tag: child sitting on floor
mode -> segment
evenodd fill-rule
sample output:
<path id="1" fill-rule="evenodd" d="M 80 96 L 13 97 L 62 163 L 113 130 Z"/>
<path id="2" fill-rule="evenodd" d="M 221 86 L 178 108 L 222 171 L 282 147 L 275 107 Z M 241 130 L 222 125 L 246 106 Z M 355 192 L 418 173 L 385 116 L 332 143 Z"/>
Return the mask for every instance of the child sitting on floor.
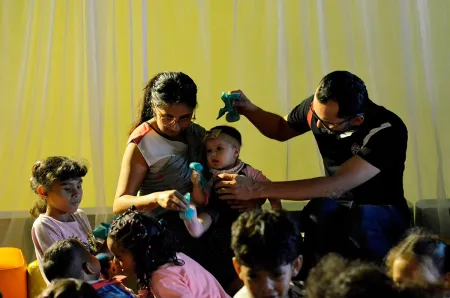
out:
<path id="1" fill-rule="evenodd" d="M 174 248 L 170 231 L 154 218 L 146 213 L 136 211 L 134 206 L 112 222 L 107 241 L 108 247 L 117 261 L 119 270 L 128 274 L 136 275 L 138 282 L 139 296 L 152 295 L 157 298 L 177 297 L 194 298 L 224 298 L 229 297 L 214 276 L 195 261 L 182 253 L 178 253 Z"/>
<path id="2" fill-rule="evenodd" d="M 194 237 L 200 237 L 204 232 L 208 230 L 212 223 L 217 221 L 219 214 L 224 216 L 229 220 L 230 224 L 239 216 L 239 212 L 235 210 L 225 201 L 220 200 L 214 193 L 213 186 L 217 175 L 224 173 L 245 175 L 256 181 L 269 181 L 260 171 L 243 162 L 239 158 L 240 151 L 242 144 L 242 137 L 238 130 L 229 126 L 216 126 L 205 134 L 204 140 L 207 156 L 207 161 L 211 177 L 207 186 L 203 188 L 201 184 L 201 174 L 194 170 L 191 177 L 193 185 L 192 202 L 199 206 L 207 206 L 202 213 L 199 209 L 198 217 L 194 205 L 194 216 L 191 218 L 183 218 L 190 234 Z M 277 210 L 282 210 L 281 201 L 278 199 L 269 199 L 272 209 Z"/>
<path id="3" fill-rule="evenodd" d="M 93 254 L 96 249 L 96 243 L 87 217 L 83 211 L 78 208 L 83 196 L 82 179 L 87 174 L 87 166 L 80 162 L 61 156 L 54 156 L 46 158 L 44 161 L 39 161 L 34 164 L 32 168 L 32 176 L 30 179 L 30 185 L 32 189 L 38 196 L 37 200 L 30 212 L 35 219 L 31 232 L 34 245 L 39 266 L 42 273 L 42 260 L 45 252 L 54 242 L 72 237 L 77 237 Z M 44 280 L 48 281 L 44 275 Z"/>
<path id="4" fill-rule="evenodd" d="M 122 281 L 126 278 L 123 276 L 116 276 L 109 280 L 104 280 L 100 278 L 100 274 L 101 268 L 99 260 L 89 252 L 83 244 L 78 239 L 70 238 L 69 239 L 57 241 L 48 249 L 44 255 L 43 266 L 43 271 L 50 282 L 57 279 L 66 278 L 73 278 L 85 281 L 91 285 L 97 292 L 100 297 L 136 297 L 130 290 L 123 286 Z"/>
<path id="5" fill-rule="evenodd" d="M 296 276 L 301 268 L 303 259 L 302 237 L 296 224 L 284 211 L 262 210 L 254 210 L 242 213 L 232 226 L 232 248 L 234 252 L 233 264 L 240 279 L 244 282 L 244 287 L 233 297 L 238 298 L 255 297 L 253 298 L 272 297 L 286 298 L 303 297 L 302 282 L 292 282 L 291 279 Z"/>

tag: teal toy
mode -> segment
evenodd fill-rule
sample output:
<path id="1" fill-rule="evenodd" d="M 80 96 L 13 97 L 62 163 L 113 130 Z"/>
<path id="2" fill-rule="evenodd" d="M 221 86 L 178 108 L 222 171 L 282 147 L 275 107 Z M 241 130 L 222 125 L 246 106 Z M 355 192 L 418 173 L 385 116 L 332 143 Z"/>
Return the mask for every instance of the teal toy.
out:
<path id="1" fill-rule="evenodd" d="M 195 213 L 194 212 L 193 208 L 189 207 L 186 211 L 183 211 L 179 213 L 180 218 L 184 220 L 187 219 L 187 220 L 192 219 Z M 190 203 L 190 193 L 186 193 L 184 196 L 185 200 L 189 203 Z"/>
<path id="2" fill-rule="evenodd" d="M 105 240 L 107 239 L 108 234 L 111 224 L 111 222 L 107 223 L 103 222 L 101 224 L 95 228 L 92 232 L 93 235 L 96 239 Z M 119 216 L 120 215 L 116 215 L 113 219 L 114 220 L 118 218 Z"/>
<path id="3" fill-rule="evenodd" d="M 199 184 L 200 188 L 204 189 L 207 185 L 207 183 L 208 183 L 206 179 L 203 175 L 202 172 L 204 168 L 203 167 L 200 163 L 196 162 L 191 162 L 189 166 L 190 169 L 195 171 L 199 173 L 200 175 L 200 182 Z"/>
<path id="4" fill-rule="evenodd" d="M 219 112 L 218 116 L 216 120 L 220 118 L 227 112 L 226 119 L 229 122 L 235 122 L 239 120 L 240 120 L 240 115 L 237 109 L 233 107 L 233 103 L 240 100 L 240 94 L 227 94 L 223 91 L 222 94 L 221 98 L 225 105 L 225 107 L 221 108 Z"/>

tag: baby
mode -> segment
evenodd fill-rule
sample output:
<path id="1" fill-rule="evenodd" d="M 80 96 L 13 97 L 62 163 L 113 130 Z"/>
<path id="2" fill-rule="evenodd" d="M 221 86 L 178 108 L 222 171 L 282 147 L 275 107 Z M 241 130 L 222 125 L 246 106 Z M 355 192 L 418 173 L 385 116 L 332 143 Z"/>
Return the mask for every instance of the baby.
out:
<path id="1" fill-rule="evenodd" d="M 222 201 L 218 197 L 214 195 L 213 185 L 218 174 L 226 173 L 244 175 L 250 177 L 256 181 L 269 181 L 260 171 L 243 162 L 239 158 L 240 151 L 242 144 L 242 137 L 238 130 L 229 126 L 216 126 L 205 134 L 204 140 L 207 156 L 207 161 L 211 177 L 205 187 L 201 182 L 201 175 L 198 171 L 193 171 L 191 178 L 193 184 L 192 201 L 199 206 L 207 206 L 204 212 L 199 212 L 198 217 L 195 209 L 194 216 L 190 218 L 182 217 L 190 234 L 194 237 L 200 237 L 204 232 L 208 230 L 212 223 L 217 221 L 219 214 L 227 217 L 231 224 L 238 217 L 240 213 L 232 208 L 226 201 Z M 282 208 L 280 199 L 269 199 L 272 209 L 279 210 Z"/>

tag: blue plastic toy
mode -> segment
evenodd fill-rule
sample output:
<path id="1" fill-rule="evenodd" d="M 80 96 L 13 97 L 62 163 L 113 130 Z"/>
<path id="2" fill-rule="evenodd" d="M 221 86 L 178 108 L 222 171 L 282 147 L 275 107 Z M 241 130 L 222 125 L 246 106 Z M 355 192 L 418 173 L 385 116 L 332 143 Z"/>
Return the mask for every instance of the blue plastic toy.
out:
<path id="1" fill-rule="evenodd" d="M 202 172 L 204 168 L 203 167 L 200 163 L 196 162 L 191 162 L 189 166 L 190 169 L 195 171 L 199 173 L 200 173 L 200 182 L 199 184 L 200 188 L 205 188 L 207 185 L 207 181 L 206 179 L 201 172 Z"/>
<path id="2" fill-rule="evenodd" d="M 240 100 L 240 94 L 227 94 L 223 91 L 222 94 L 221 98 L 225 105 L 225 107 L 221 108 L 219 112 L 218 116 L 216 120 L 220 118 L 227 112 L 226 119 L 229 122 L 235 122 L 239 120 L 240 119 L 240 115 L 237 109 L 233 107 L 233 103 L 236 101 Z"/>
<path id="3" fill-rule="evenodd" d="M 194 213 L 195 211 L 190 207 L 185 211 L 183 211 L 179 213 L 180 218 L 190 220 L 188 219 L 192 219 L 195 213 Z M 190 193 L 186 193 L 184 196 L 185 200 L 189 203 L 190 203 Z"/>

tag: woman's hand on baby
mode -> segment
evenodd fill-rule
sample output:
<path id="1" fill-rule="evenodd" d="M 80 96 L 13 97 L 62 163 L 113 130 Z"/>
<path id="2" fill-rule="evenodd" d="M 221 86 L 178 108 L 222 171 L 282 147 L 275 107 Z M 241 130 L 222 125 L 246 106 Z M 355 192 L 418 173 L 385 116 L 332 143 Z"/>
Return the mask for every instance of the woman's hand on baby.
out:
<path id="1" fill-rule="evenodd" d="M 198 172 L 194 170 L 193 172 L 192 170 L 191 178 L 191 182 L 195 185 L 199 185 L 201 177 L 201 174 Z"/>
<path id="2" fill-rule="evenodd" d="M 218 182 L 215 183 L 214 187 L 220 199 L 225 200 L 240 200 L 244 201 L 263 197 L 262 192 L 262 185 L 249 177 L 241 175 L 231 174 L 218 174 Z"/>
<path id="3" fill-rule="evenodd" d="M 156 194 L 157 201 L 159 205 L 163 208 L 175 211 L 184 211 L 188 209 L 189 205 L 189 204 L 183 196 L 178 191 L 174 190 L 170 190 L 166 191 L 163 191 Z"/>
<path id="4" fill-rule="evenodd" d="M 236 100 L 233 105 L 239 112 L 240 113 L 244 115 L 248 112 L 251 112 L 258 109 L 258 107 L 253 104 L 246 96 L 241 90 L 234 90 L 227 93 L 230 94 L 239 94 L 240 96 L 240 100 Z"/>

